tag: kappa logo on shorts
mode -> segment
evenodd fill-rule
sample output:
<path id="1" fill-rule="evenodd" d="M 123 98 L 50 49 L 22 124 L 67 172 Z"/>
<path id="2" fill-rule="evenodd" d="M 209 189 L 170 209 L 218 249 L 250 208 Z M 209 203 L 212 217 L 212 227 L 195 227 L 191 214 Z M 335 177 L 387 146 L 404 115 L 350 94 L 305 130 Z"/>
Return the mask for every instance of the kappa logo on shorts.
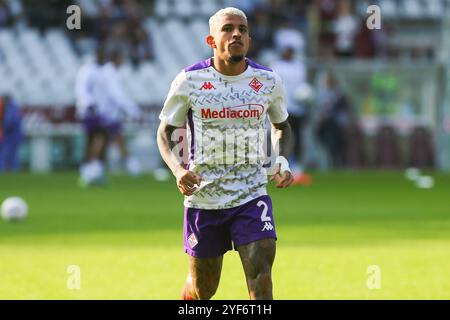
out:
<path id="1" fill-rule="evenodd" d="M 190 248 L 194 248 L 198 243 L 198 241 L 194 233 L 193 233 L 188 237 L 188 241 Z"/>
<path id="2" fill-rule="evenodd" d="M 272 231 L 274 229 L 273 225 L 269 222 L 265 222 L 265 224 L 262 230 L 260 231 Z"/>

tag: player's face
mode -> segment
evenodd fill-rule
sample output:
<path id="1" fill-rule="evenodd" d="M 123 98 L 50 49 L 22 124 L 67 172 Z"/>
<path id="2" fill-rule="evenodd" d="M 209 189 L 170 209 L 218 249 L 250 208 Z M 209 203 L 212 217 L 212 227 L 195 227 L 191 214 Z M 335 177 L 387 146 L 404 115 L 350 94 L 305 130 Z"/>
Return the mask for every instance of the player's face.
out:
<path id="1" fill-rule="evenodd" d="M 216 49 L 216 53 L 219 59 L 225 60 L 233 63 L 237 63 L 243 60 L 248 52 L 250 41 L 248 26 L 243 17 L 229 15 L 231 16 L 222 16 L 212 32 L 212 41 L 211 46 Z"/>

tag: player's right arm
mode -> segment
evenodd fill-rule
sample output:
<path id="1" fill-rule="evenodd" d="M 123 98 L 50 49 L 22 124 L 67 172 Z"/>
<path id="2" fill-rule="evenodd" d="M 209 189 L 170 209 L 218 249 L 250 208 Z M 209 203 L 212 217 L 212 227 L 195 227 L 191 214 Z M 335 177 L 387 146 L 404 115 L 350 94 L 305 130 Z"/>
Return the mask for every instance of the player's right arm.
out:
<path id="1" fill-rule="evenodd" d="M 180 128 L 168 124 L 164 121 L 161 121 L 157 135 L 157 143 L 161 156 L 176 178 L 177 186 L 182 194 L 188 196 L 193 194 L 196 189 L 195 185 L 199 186 L 201 182 L 201 177 L 197 174 L 184 168 L 183 164 L 173 151 L 177 145 L 172 139 L 174 131 Z"/>
<path id="2" fill-rule="evenodd" d="M 174 136 L 174 131 L 180 128 L 185 124 L 189 107 L 189 96 L 186 76 L 183 70 L 175 79 L 172 84 L 163 108 L 159 117 L 161 121 L 157 134 L 157 143 L 161 156 L 176 178 L 177 186 L 181 193 L 187 196 L 192 195 L 196 190 L 195 185 L 199 186 L 201 182 L 201 177 L 197 174 L 184 168 L 182 161 L 177 156 L 174 151 L 177 143 L 172 137 Z"/>

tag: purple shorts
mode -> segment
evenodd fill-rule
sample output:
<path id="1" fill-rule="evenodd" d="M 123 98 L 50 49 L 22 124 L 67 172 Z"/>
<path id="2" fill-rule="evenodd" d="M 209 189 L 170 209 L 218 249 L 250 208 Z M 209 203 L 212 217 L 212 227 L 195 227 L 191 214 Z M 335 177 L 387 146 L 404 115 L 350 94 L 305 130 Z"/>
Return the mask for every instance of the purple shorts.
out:
<path id="1" fill-rule="evenodd" d="M 102 130 L 106 131 L 109 137 L 114 137 L 121 132 L 121 126 L 120 122 L 114 121 L 113 122 L 109 121 L 100 116 L 94 115 L 96 116 L 89 116 L 85 117 L 82 121 L 85 130 L 89 135 L 98 131 Z"/>
<path id="2" fill-rule="evenodd" d="M 202 258 L 208 258 L 220 256 L 229 250 L 233 249 L 232 243 L 235 248 L 255 241 L 270 238 L 277 239 L 275 229 L 272 208 L 271 198 L 267 195 L 257 198 L 237 207 L 227 209 L 215 210 L 210 210 L 190 208 L 185 208 L 184 213 L 184 223 L 183 232 L 185 252 L 192 256 Z"/>

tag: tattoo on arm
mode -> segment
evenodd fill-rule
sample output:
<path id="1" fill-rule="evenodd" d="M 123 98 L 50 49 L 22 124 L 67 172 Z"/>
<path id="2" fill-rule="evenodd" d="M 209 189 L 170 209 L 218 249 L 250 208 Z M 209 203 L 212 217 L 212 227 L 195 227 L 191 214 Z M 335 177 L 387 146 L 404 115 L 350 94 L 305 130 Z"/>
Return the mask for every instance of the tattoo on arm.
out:
<path id="1" fill-rule="evenodd" d="M 178 128 L 175 127 L 170 125 L 166 125 L 165 127 L 164 134 L 164 138 L 165 138 L 170 149 L 172 151 L 176 144 L 175 141 L 172 140 L 172 136 L 173 132 Z"/>
<path id="2" fill-rule="evenodd" d="M 175 171 L 182 167 L 182 161 L 178 155 L 174 153 L 174 149 L 179 142 L 172 139 L 175 130 L 180 128 L 163 123 L 161 123 L 158 129 L 157 136 L 157 142 L 160 153 L 163 159 L 169 168 L 175 173 Z M 183 135 L 183 143 L 186 141 Z"/>

